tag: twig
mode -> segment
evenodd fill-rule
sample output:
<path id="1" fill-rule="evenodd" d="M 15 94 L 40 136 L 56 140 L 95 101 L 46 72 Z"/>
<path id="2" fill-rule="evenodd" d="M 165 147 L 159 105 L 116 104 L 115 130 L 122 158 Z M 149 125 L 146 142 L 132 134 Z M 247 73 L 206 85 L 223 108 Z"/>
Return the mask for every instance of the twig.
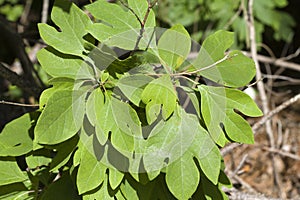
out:
<path id="1" fill-rule="evenodd" d="M 285 57 L 279 58 L 282 60 L 286 60 L 284 61 L 289 60 L 290 60 L 299 56 L 300 54 L 300 46 L 296 51 L 296 52 Z"/>
<path id="2" fill-rule="evenodd" d="M 1 99 L 0 104 L 13 105 L 14 106 L 29 107 L 39 107 L 39 104 L 26 104 L 11 102 L 9 102 L 2 100 Z"/>
<path id="3" fill-rule="evenodd" d="M 230 173 L 230 178 L 236 175 L 237 175 L 237 174 L 241 168 L 242 168 L 246 161 L 248 157 L 248 154 L 246 154 L 246 156 L 245 154 L 237 167 L 232 173 L 231 175 Z"/>
<path id="4" fill-rule="evenodd" d="M 285 80 L 293 83 L 297 83 L 300 84 L 300 79 L 295 79 L 290 77 L 278 75 L 272 75 L 266 74 L 262 76 L 265 78 L 272 79 L 276 79 Z"/>
<path id="5" fill-rule="evenodd" d="M 43 0 L 43 6 L 41 14 L 41 22 L 43 23 L 47 23 L 48 15 L 49 1 L 50 0 Z"/>
<path id="6" fill-rule="evenodd" d="M 264 125 L 270 118 L 271 118 L 276 114 L 278 113 L 289 106 L 293 104 L 299 100 L 300 100 L 300 94 L 297 95 L 286 101 L 271 111 L 263 117 L 257 122 L 252 126 L 252 129 L 255 134 L 263 124 Z"/>
<path id="7" fill-rule="evenodd" d="M 262 55 L 257 55 L 257 60 L 261 62 L 266 63 L 272 64 L 276 66 L 277 66 L 294 70 L 299 71 L 300 71 L 300 65 L 296 63 L 285 61 L 285 59 L 283 58 L 274 58 Z M 250 52 L 243 51 L 244 54 L 249 57 L 253 57 L 252 56 Z"/>
<path id="8" fill-rule="evenodd" d="M 0 76 L 1 76 L 20 88 L 31 95 L 36 96 L 34 97 L 39 97 L 40 94 L 42 90 L 43 89 L 34 85 L 25 78 L 24 77 L 17 74 L 6 67 L 1 63 L 0 64 Z"/>
<path id="9" fill-rule="evenodd" d="M 292 159 L 300 161 L 300 157 L 294 154 L 293 154 L 286 152 L 276 149 L 269 148 L 267 147 L 263 147 L 263 150 L 270 151 L 268 152 L 276 153 L 285 157 L 288 157 Z"/>
<path id="10" fill-rule="evenodd" d="M 228 54 L 226 55 L 221 59 L 210 65 L 199 69 L 191 72 L 186 72 L 176 73 L 176 75 L 189 75 L 198 73 L 202 71 L 204 71 L 216 66 L 217 65 L 223 62 L 228 59 L 229 59 L 238 55 L 239 54 L 235 54 L 230 56 Z"/>
<path id="11" fill-rule="evenodd" d="M 158 1 L 156 0 L 151 4 L 150 0 L 146 1 L 148 2 L 148 7 L 144 17 L 143 21 L 141 21 L 141 26 L 140 33 L 137 39 L 134 49 L 132 53 L 133 53 L 139 49 L 139 47 L 138 47 L 141 40 L 143 36 L 143 34 L 145 31 L 145 25 L 149 16 L 151 10 L 156 3 Z"/>
<path id="12" fill-rule="evenodd" d="M 237 16 L 238 18 L 243 10 L 244 5 L 244 1 L 242 0 L 239 7 L 237 11 L 229 20 L 224 26 L 225 27 L 223 27 L 226 31 L 230 25 L 237 19 Z"/>
<path id="13" fill-rule="evenodd" d="M 255 63 L 256 69 L 256 79 L 259 80 L 262 78 L 262 74 L 260 70 L 260 67 L 257 56 L 257 50 L 255 34 L 254 18 L 253 13 L 253 6 L 254 0 L 249 0 L 248 5 L 248 12 L 249 16 L 248 25 L 250 35 L 251 55 Z M 264 114 L 270 113 L 269 112 L 269 108 L 268 101 L 263 82 L 259 82 L 257 83 L 258 89 L 262 103 L 263 110 Z M 266 131 L 268 135 L 270 142 L 271 147 L 274 147 L 275 144 L 270 121 L 266 121 Z"/>
<path id="14" fill-rule="evenodd" d="M 143 26 L 143 22 L 142 21 L 132 8 L 131 8 L 125 3 L 121 0 L 120 1 L 120 3 L 130 11 L 136 18 L 139 22 L 141 27 Z"/>

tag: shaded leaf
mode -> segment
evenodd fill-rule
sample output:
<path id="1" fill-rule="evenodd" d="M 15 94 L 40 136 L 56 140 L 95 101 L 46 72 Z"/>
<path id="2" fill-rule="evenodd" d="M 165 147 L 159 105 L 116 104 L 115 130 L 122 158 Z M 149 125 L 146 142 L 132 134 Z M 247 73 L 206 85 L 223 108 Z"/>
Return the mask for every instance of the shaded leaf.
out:
<path id="1" fill-rule="evenodd" d="M 162 115 L 164 119 L 167 119 L 172 113 L 175 109 L 177 100 L 177 95 L 169 75 L 164 75 L 159 78 L 155 79 L 152 81 L 147 85 L 142 93 L 142 101 L 146 104 L 147 104 L 146 110 L 147 120 L 149 124 L 153 123 L 159 114 L 160 110 L 160 106 L 162 106 Z M 153 113 L 153 107 L 155 107 L 154 115 Z"/>
<path id="2" fill-rule="evenodd" d="M 184 62 L 188 55 L 191 49 L 191 40 L 189 34 L 186 30 L 182 25 L 176 25 L 165 31 L 161 37 L 158 42 L 158 49 L 159 55 L 162 60 L 162 63 L 167 66 L 174 70 L 176 69 Z"/>
<path id="3" fill-rule="evenodd" d="M 105 178 L 106 166 L 96 159 L 95 155 L 92 155 L 87 149 L 83 149 L 83 151 L 81 155 L 81 159 L 78 171 L 77 178 L 77 185 L 79 193 L 79 194 L 83 194 L 84 193 L 92 190 L 99 186 L 104 180 Z"/>
<path id="4" fill-rule="evenodd" d="M 262 115 L 262 113 L 253 100 L 246 94 L 238 90 L 231 89 L 227 88 L 211 87 L 209 86 L 199 85 L 198 88 L 201 94 L 201 108 L 203 117 L 206 125 L 211 135 L 215 142 L 222 146 L 224 145 L 226 141 L 224 133 L 221 126 L 223 124 L 227 135 L 233 140 L 237 142 L 249 143 L 253 143 L 254 139 L 251 127 L 244 119 L 235 112 L 235 109 L 239 111 L 248 116 L 256 117 Z"/>

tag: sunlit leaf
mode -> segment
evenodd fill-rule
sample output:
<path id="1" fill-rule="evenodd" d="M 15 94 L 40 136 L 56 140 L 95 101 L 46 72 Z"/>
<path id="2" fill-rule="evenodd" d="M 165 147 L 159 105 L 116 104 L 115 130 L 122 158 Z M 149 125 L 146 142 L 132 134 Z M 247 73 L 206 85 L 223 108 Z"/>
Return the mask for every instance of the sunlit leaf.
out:
<path id="1" fill-rule="evenodd" d="M 5 126 L 0 135 L 0 156 L 19 156 L 25 154 L 29 152 L 33 149 L 33 143 L 31 138 L 29 134 L 29 130 L 31 126 L 31 123 L 30 114 L 26 114 L 12 121 Z"/>

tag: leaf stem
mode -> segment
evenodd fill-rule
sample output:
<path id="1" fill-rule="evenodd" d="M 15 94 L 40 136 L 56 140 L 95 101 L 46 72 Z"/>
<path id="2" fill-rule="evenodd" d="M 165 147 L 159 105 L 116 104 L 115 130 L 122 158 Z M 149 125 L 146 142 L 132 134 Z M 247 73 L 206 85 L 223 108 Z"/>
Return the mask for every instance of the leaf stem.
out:
<path id="1" fill-rule="evenodd" d="M 11 105 L 25 107 L 39 107 L 39 104 L 24 104 L 20 103 L 10 102 L 2 100 L 1 99 L 0 104 L 2 104 Z"/>
<path id="2" fill-rule="evenodd" d="M 239 54 L 235 54 L 233 55 L 226 55 L 221 59 L 210 65 L 196 70 L 191 72 L 183 72 L 175 74 L 177 75 L 188 75 L 195 74 L 199 72 L 204 71 L 216 66 L 217 65 L 228 59 L 229 59 L 238 55 Z"/>

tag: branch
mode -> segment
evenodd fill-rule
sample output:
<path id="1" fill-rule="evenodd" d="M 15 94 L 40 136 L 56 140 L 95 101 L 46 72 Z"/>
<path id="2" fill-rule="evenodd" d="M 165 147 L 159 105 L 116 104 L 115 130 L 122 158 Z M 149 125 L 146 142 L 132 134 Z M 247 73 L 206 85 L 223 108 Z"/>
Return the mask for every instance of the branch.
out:
<path id="1" fill-rule="evenodd" d="M 20 88 L 31 95 L 32 95 L 37 98 L 38 98 L 42 90 L 43 89 L 34 85 L 23 76 L 21 76 L 12 71 L 9 68 L 5 67 L 0 61 L 0 76 L 1 76 Z"/>
<path id="2" fill-rule="evenodd" d="M 261 127 L 276 114 L 278 113 L 289 106 L 300 100 L 300 94 L 297 95 L 286 101 L 279 106 L 274 109 L 267 114 L 257 122 L 253 125 L 252 129 L 255 134 L 259 129 Z"/>
<path id="3" fill-rule="evenodd" d="M 36 87 L 44 87 L 43 83 L 41 82 L 36 82 L 38 81 L 34 78 L 33 74 L 35 71 L 32 63 L 27 54 L 25 50 L 24 44 L 21 37 L 20 36 L 16 31 L 12 29 L 6 19 L 0 16 L 0 28 L 2 36 L 5 41 L 5 46 L 10 53 L 16 58 L 18 58 L 22 66 L 23 72 L 23 78 L 27 80 L 27 82 L 30 82 L 31 86 Z"/>
<path id="4" fill-rule="evenodd" d="M 1 99 L 0 104 L 13 105 L 14 106 L 29 107 L 39 107 L 39 104 L 26 104 L 11 102 L 9 102 L 2 100 Z"/>
<path id="5" fill-rule="evenodd" d="M 285 61 L 286 59 L 286 57 L 282 58 L 274 58 L 262 55 L 257 55 L 257 60 L 263 63 L 267 63 L 272 64 L 276 66 L 277 66 L 294 70 L 299 71 L 300 71 L 300 65 L 296 63 Z M 252 56 L 250 52 L 243 51 L 244 54 L 249 57 L 253 57 Z"/>

